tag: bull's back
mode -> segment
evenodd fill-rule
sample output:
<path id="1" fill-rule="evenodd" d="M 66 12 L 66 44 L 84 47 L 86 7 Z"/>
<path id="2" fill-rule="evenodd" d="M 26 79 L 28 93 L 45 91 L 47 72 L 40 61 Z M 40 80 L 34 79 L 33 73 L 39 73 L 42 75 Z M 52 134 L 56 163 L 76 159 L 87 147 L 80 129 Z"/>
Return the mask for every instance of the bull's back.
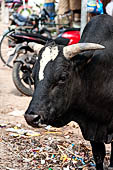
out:
<path id="1" fill-rule="evenodd" d="M 85 104 L 89 110 L 89 115 L 91 112 L 92 116 L 96 115 L 96 120 L 106 121 L 110 122 L 110 120 L 113 120 L 113 17 L 103 14 L 105 15 L 99 15 L 93 18 L 92 19 L 87 25 L 84 30 L 80 42 L 91 42 L 98 43 L 105 46 L 105 50 L 95 50 L 91 52 L 86 52 L 86 56 L 90 54 L 92 58 L 92 59 L 85 67 L 83 71 L 82 78 L 82 83 L 86 90 L 87 91 L 86 96 L 86 103 L 88 104 Z"/>
<path id="2" fill-rule="evenodd" d="M 98 15 L 92 18 L 86 26 L 83 32 L 80 42 L 93 42 L 103 44 L 104 42 L 110 40 L 108 41 L 113 41 L 113 17 L 112 17 L 108 15 L 104 14 L 102 15 Z"/>
<path id="3" fill-rule="evenodd" d="M 85 77 L 90 77 L 91 83 L 92 81 L 96 83 L 97 83 L 97 87 L 102 87 L 102 84 L 106 84 L 104 83 L 110 84 L 108 83 L 113 84 L 113 17 L 109 16 L 110 15 L 102 14 L 104 15 L 99 15 L 92 18 L 92 19 L 86 26 L 83 32 L 80 42 L 86 42 L 90 43 L 91 42 L 100 44 L 105 46 L 105 49 L 101 50 L 96 50 L 88 52 L 86 52 L 85 56 L 90 55 L 92 56 L 90 56 L 92 59 L 90 63 L 89 63 L 85 69 L 84 74 L 86 74 Z"/>

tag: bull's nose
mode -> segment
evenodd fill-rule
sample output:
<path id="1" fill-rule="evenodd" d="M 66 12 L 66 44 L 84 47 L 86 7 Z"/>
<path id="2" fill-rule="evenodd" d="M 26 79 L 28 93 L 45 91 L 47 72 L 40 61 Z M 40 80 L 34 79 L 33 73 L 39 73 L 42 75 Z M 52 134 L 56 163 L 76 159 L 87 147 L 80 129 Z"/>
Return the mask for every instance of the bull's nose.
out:
<path id="1" fill-rule="evenodd" d="M 38 127 L 39 123 L 40 123 L 41 117 L 40 115 L 37 115 L 33 113 L 26 114 L 26 112 L 24 116 L 26 121 L 30 126 L 34 127 Z"/>

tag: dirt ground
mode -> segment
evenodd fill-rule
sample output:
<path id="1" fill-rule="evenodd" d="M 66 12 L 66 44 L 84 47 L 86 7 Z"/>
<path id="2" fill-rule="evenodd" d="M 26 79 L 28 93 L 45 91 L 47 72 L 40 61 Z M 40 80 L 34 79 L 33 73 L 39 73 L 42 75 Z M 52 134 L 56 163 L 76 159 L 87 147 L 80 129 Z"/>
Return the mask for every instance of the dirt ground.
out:
<path id="1" fill-rule="evenodd" d="M 48 147 L 53 144 L 55 145 L 59 144 L 58 142 L 62 143 L 63 147 L 66 146 L 65 151 L 67 146 L 68 147 L 73 143 L 77 145 L 82 143 L 91 150 L 89 143 L 84 140 L 81 134 L 79 127 L 75 125 L 66 126 L 62 128 L 58 129 L 36 129 L 29 127 L 25 121 L 22 113 L 26 110 L 31 99 L 31 97 L 28 97 L 23 95 L 18 91 L 13 83 L 12 78 L 12 70 L 8 68 L 3 66 L 3 64 L 0 59 L 0 137 L 0 170 L 33 170 L 31 169 L 37 170 L 35 169 L 42 170 L 40 169 L 47 170 L 45 169 L 52 170 L 58 170 L 58 166 L 60 170 L 71 170 L 71 165 L 67 164 L 63 165 L 65 161 L 60 160 L 61 161 L 57 162 L 58 160 L 54 160 L 52 163 L 49 158 L 49 163 L 45 162 L 45 158 L 43 158 L 42 152 L 37 156 L 36 157 L 35 152 L 31 153 L 31 149 L 39 147 L 43 150 L 44 150 L 44 146 Z M 16 134 L 11 131 L 11 127 L 14 130 L 23 129 L 32 130 L 39 134 L 35 135 L 22 135 L 19 133 Z M 3 35 L 2 34 L 5 28 L 6 30 L 7 25 L 4 25 L 0 23 L 1 27 L 0 28 L 0 35 Z M 107 151 L 109 154 L 110 145 L 107 145 Z M 64 150 L 59 149 L 62 154 L 64 153 Z M 15 115 L 13 113 L 18 113 L 19 110 L 20 112 L 20 116 L 19 114 Z M 74 168 L 77 169 L 85 169 L 85 168 L 80 167 L 82 168 Z M 52 152 L 56 152 L 53 146 L 54 150 L 50 151 Z M 7 131 L 9 127 L 10 129 L 9 131 Z M 86 170 L 89 168 L 87 167 L 86 167 Z M 58 151 L 58 147 L 57 149 L 57 153 Z"/>

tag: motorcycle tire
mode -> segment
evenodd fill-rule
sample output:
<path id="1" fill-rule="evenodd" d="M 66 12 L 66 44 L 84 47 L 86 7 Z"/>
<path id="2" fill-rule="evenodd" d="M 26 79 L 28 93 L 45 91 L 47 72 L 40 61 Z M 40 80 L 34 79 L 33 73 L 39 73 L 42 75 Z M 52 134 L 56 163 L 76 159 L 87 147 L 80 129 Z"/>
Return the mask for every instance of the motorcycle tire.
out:
<path id="1" fill-rule="evenodd" d="M 12 47 L 10 47 L 10 43 L 14 42 L 12 40 L 11 42 L 10 35 L 14 32 L 16 31 L 12 30 L 7 30 L 0 38 L 0 57 L 2 61 L 4 64 L 5 65 L 11 68 L 13 67 L 13 61 L 9 62 L 8 61 L 9 57 L 9 53 L 10 53 L 15 49 L 13 47 L 16 45 L 12 45 Z"/>
<path id="2" fill-rule="evenodd" d="M 33 91 L 34 83 L 31 82 L 32 85 L 33 86 L 29 85 L 28 81 L 26 84 L 26 81 L 24 79 L 24 73 L 22 71 L 22 67 L 24 67 L 23 63 L 18 61 L 19 62 L 15 62 L 13 66 L 13 67 L 12 75 L 13 81 L 17 89 L 23 94 L 27 96 L 32 96 L 33 94 L 34 89 Z M 30 82 L 32 78 L 32 74 L 31 76 L 30 74 L 31 78 L 29 78 L 29 80 Z"/>

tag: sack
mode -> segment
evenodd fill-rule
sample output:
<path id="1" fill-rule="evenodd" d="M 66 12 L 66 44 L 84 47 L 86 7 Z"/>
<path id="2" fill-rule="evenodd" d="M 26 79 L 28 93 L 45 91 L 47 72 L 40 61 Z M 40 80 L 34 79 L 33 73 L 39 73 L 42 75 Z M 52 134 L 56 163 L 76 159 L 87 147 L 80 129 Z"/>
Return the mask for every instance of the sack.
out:
<path id="1" fill-rule="evenodd" d="M 104 13 L 103 10 L 103 4 L 101 0 L 97 0 L 97 9 L 96 10 L 97 14 L 103 14 Z"/>
<path id="2" fill-rule="evenodd" d="M 88 0 L 87 5 L 87 12 L 97 14 L 103 14 L 103 4 L 101 0 Z"/>
<path id="3" fill-rule="evenodd" d="M 97 5 L 97 4 L 96 0 L 88 0 L 87 3 L 87 12 L 92 13 L 96 13 Z"/>

